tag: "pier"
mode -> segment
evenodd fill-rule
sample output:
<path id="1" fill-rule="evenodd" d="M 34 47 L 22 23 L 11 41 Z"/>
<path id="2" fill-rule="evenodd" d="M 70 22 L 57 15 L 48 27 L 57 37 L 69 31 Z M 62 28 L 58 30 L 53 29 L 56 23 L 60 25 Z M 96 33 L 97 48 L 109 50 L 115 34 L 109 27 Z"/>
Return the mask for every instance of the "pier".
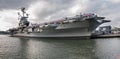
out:
<path id="1" fill-rule="evenodd" d="M 108 34 L 104 35 L 92 35 L 91 38 L 111 38 L 120 37 L 120 34 Z"/>

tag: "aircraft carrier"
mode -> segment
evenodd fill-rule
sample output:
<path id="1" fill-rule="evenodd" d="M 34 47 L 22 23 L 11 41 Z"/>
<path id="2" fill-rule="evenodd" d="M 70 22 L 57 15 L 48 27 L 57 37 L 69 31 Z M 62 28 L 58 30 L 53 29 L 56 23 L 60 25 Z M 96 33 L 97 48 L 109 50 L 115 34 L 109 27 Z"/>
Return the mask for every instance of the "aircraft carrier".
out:
<path id="1" fill-rule="evenodd" d="M 110 20 L 105 20 L 104 21 L 105 17 L 101 17 L 93 13 L 87 13 L 76 15 L 72 17 L 67 17 L 60 20 L 53 21 L 37 24 L 38 23 L 34 24 L 32 24 L 28 21 L 27 17 L 28 19 L 28 15 L 25 11 L 25 8 L 22 8 L 21 11 L 22 11 L 22 15 L 21 16 L 18 12 L 18 14 L 20 17 L 20 19 L 19 26 L 16 28 L 9 29 L 9 31 L 11 35 L 11 36 L 24 37 L 90 37 L 93 31 L 100 25 L 107 22 L 110 22 Z"/>

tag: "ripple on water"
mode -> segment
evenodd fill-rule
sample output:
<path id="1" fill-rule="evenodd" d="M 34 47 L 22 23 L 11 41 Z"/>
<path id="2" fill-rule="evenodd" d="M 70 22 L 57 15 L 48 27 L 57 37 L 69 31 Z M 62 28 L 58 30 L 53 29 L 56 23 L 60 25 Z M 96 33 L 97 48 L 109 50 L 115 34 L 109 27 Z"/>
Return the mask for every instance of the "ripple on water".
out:
<path id="1" fill-rule="evenodd" d="M 86 40 L 82 39 L 77 40 L 75 39 L 71 40 L 67 39 L 47 39 L 49 38 L 45 39 L 41 38 L 37 39 L 33 38 L 24 38 L 10 37 L 3 35 L 4 36 L 0 36 L 0 58 L 3 59 L 112 59 L 119 58 L 120 54 L 120 42 L 119 38 L 105 39 L 90 39 Z"/>

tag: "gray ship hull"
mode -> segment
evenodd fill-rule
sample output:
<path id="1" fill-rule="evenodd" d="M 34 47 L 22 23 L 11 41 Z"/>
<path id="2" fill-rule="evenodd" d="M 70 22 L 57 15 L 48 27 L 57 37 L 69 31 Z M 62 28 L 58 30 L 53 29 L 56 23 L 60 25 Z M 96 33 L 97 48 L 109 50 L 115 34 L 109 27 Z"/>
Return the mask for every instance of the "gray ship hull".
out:
<path id="1" fill-rule="evenodd" d="M 26 37 L 90 37 L 91 36 L 91 32 L 86 32 L 86 30 L 85 29 L 81 30 L 77 30 L 73 29 L 74 30 L 57 30 L 56 32 L 52 33 L 42 33 L 38 32 L 24 33 L 19 33 L 12 36 L 16 36 L 19 37 L 17 36 Z M 59 32 L 58 33 L 58 31 L 59 31 Z"/>
<path id="2" fill-rule="evenodd" d="M 17 36 L 22 37 L 90 37 L 92 32 L 97 26 L 101 24 L 102 23 L 96 22 L 98 23 L 93 23 L 97 20 L 90 19 L 90 20 L 75 22 L 67 23 L 55 26 L 49 25 L 51 26 L 47 25 L 49 26 L 47 27 L 42 28 L 43 31 L 39 32 L 32 32 L 26 33 L 28 32 L 14 34 L 13 36 L 15 36 L 19 37 Z"/>
<path id="3" fill-rule="evenodd" d="M 21 21 L 23 21 L 17 29 L 11 29 L 10 31 L 12 34 L 12 36 L 23 37 L 90 37 L 93 31 L 101 24 L 106 22 L 110 22 L 102 19 L 106 18 L 104 17 L 98 17 L 97 15 L 91 14 L 90 15 L 88 14 L 86 15 L 79 15 L 79 17 L 77 16 L 78 17 L 69 18 L 65 18 L 64 21 L 60 22 L 56 21 L 58 22 L 54 21 L 51 25 L 51 23 L 47 23 L 47 27 L 45 23 L 41 28 L 41 25 L 33 26 L 28 26 L 28 21 L 26 24 L 26 17 L 23 16 L 21 19 Z M 100 21 L 100 22 L 98 21 L 99 19 Z M 25 27 L 23 26 L 26 25 Z M 24 27 L 24 31 L 23 29 Z M 34 27 L 34 31 L 33 29 Z M 26 30 L 27 28 L 27 32 Z"/>

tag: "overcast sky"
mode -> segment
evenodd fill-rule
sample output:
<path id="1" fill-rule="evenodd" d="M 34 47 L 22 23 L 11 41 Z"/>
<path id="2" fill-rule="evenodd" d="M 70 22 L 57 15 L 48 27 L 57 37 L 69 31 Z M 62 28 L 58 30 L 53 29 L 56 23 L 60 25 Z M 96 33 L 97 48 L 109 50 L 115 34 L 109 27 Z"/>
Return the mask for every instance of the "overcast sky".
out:
<path id="1" fill-rule="evenodd" d="M 54 20 L 57 19 L 64 17 L 71 16 L 73 16 L 80 13 L 94 13 L 99 15 L 100 16 L 105 16 L 107 20 L 112 20 L 112 22 L 104 24 L 102 25 L 109 25 L 116 26 L 120 27 L 120 22 L 119 24 L 120 20 L 119 21 L 120 17 L 120 0 L 0 0 L 0 30 L 6 30 L 12 27 L 15 27 L 19 25 L 17 23 L 19 22 L 17 12 L 20 12 L 20 8 L 22 7 L 26 7 L 27 10 L 26 10 L 30 15 L 29 21 L 33 23 L 37 22 L 37 23 L 41 22 Z"/>

